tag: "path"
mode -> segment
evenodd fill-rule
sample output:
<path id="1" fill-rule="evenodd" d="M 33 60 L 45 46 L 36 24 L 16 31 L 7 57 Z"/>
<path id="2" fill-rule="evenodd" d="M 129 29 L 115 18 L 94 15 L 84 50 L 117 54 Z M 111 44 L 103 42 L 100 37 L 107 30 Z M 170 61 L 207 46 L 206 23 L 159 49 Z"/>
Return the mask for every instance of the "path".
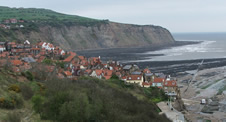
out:
<path id="1" fill-rule="evenodd" d="M 168 118 L 174 122 L 184 122 L 185 121 L 184 116 L 184 115 L 176 110 L 177 109 L 170 110 L 170 108 L 167 104 L 167 102 L 161 102 L 157 104 L 159 108 L 160 108 L 162 112 L 160 113 L 164 113 Z"/>

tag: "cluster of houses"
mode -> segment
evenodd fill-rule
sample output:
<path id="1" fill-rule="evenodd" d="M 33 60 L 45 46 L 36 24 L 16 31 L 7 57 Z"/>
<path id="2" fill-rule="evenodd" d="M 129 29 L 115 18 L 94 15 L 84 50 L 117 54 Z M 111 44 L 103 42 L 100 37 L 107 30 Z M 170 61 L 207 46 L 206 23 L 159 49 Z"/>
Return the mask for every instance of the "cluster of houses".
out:
<path id="1" fill-rule="evenodd" d="M 58 46 L 54 46 L 53 44 L 45 42 L 40 42 L 34 45 L 33 45 L 27 40 L 22 44 L 17 44 L 14 42 L 0 42 L 0 67 L 4 67 L 6 65 L 11 65 L 14 72 L 22 72 L 31 69 L 33 63 L 42 63 L 46 59 L 50 60 L 54 62 L 62 62 L 65 67 L 56 67 L 54 64 L 46 66 L 48 72 L 55 72 L 58 78 L 64 78 L 77 79 L 81 76 L 86 76 L 95 77 L 101 79 L 106 79 L 106 80 L 110 79 L 113 75 L 117 76 L 126 83 L 133 83 L 137 84 L 142 87 L 156 87 L 160 88 L 164 90 L 166 94 L 171 95 L 177 95 L 177 84 L 176 80 L 162 73 L 152 73 L 148 68 L 141 70 L 137 65 L 131 64 L 122 65 L 118 61 L 114 61 L 102 62 L 100 57 L 94 57 L 86 58 L 88 57 L 78 55 L 74 52 L 69 51 L 65 51 Z"/>
<path id="2" fill-rule="evenodd" d="M 17 28 L 22 28 L 25 26 L 21 23 L 24 23 L 24 20 L 20 19 L 21 20 L 14 19 L 16 18 L 10 18 L 12 19 L 7 19 L 2 21 L 2 25 L 0 22 L 0 28 L 9 29 L 11 28 L 11 24 L 18 24 L 14 26 Z"/>

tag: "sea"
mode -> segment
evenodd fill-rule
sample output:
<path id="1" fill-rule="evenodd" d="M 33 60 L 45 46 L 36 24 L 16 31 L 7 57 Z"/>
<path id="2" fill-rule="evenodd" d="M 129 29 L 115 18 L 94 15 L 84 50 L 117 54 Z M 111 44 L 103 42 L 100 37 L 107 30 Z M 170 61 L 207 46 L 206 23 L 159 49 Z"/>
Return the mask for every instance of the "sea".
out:
<path id="1" fill-rule="evenodd" d="M 187 45 L 177 47 L 173 47 L 166 49 L 154 51 L 149 51 L 141 53 L 136 53 L 142 55 L 153 54 L 158 55 L 160 56 L 155 56 L 145 57 L 145 59 L 141 60 L 127 60 L 127 62 L 139 62 L 158 61 L 173 61 L 186 60 L 205 59 L 211 59 L 222 58 L 226 58 L 226 33 L 176 33 L 172 36 L 178 41 L 197 41 L 202 43 Z"/>
<path id="2" fill-rule="evenodd" d="M 173 33 L 172 35 L 176 41 L 190 41 L 201 42 L 194 44 L 172 47 L 166 48 L 158 50 L 153 51 L 153 49 L 149 48 L 125 48 L 97 50 L 82 51 L 76 52 L 79 54 L 84 55 L 87 57 L 100 56 L 102 61 L 115 60 L 120 62 L 123 64 L 127 64 L 129 63 L 136 64 L 142 68 L 146 68 L 147 67 L 157 72 L 173 72 L 170 70 L 168 71 L 169 68 L 173 69 L 177 72 L 190 69 L 196 69 L 202 60 L 208 67 L 214 67 L 221 66 L 226 64 L 226 33 Z M 219 66 L 219 61 L 221 63 Z"/>

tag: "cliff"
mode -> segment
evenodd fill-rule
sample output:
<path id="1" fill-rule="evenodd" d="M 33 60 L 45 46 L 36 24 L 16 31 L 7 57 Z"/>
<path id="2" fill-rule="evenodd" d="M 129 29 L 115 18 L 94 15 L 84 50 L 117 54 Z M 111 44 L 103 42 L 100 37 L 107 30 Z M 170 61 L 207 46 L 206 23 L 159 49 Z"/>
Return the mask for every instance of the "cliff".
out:
<path id="1" fill-rule="evenodd" d="M 10 17 L 7 15 L 12 15 L 16 16 L 16 19 L 24 20 L 24 23 L 17 23 L 11 24 L 11 29 L 6 29 L 0 28 L 0 41 L 23 41 L 28 39 L 30 41 L 47 41 L 60 46 L 64 49 L 71 50 L 98 49 L 103 48 L 112 48 L 146 46 L 165 46 L 174 44 L 175 41 L 172 36 L 170 32 L 166 29 L 159 26 L 147 25 L 139 25 L 123 24 L 112 22 L 107 21 L 109 20 L 99 20 L 81 17 L 79 16 L 61 14 L 50 10 L 42 9 L 32 9 L 14 8 L 0 7 L 0 18 L 3 24 L 6 19 L 5 17 Z M 19 28 L 18 25 L 20 25 L 23 24 L 24 28 Z M 28 13 L 24 15 L 19 15 L 22 13 Z"/>
<path id="2" fill-rule="evenodd" d="M 9 40 L 13 38 L 6 37 L 0 32 L 0 36 L 9 41 L 18 40 L 24 40 L 29 39 L 27 40 L 42 41 L 48 41 L 60 46 L 65 49 L 70 50 L 68 49 L 79 50 L 87 49 L 108 48 L 128 47 L 147 46 L 164 46 L 175 43 L 172 36 L 169 31 L 161 27 L 157 26 L 146 25 L 142 26 L 136 25 L 122 24 L 110 22 L 106 24 L 102 24 L 95 26 L 88 26 L 90 27 L 77 25 L 67 26 L 55 27 L 48 25 L 43 26 L 39 27 L 38 31 L 29 31 L 28 33 L 24 33 L 19 30 L 10 33 L 16 38 L 12 40 Z"/>

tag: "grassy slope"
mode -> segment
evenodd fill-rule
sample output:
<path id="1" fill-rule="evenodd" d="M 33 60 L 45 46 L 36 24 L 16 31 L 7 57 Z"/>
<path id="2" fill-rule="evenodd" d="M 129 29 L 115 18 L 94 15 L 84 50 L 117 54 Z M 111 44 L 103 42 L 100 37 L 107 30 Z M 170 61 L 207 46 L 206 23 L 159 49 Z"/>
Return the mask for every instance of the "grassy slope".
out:
<path id="1" fill-rule="evenodd" d="M 51 10 L 45 9 L 27 8 L 14 8 L 4 7 L 0 7 L 0 21 L 7 19 L 13 18 L 27 20 L 27 21 L 36 20 L 50 20 L 54 21 L 59 20 L 68 20 L 74 22 L 88 22 L 99 21 L 97 20 L 88 18 L 72 15 L 68 15 L 60 13 L 55 12 Z"/>
<path id="2" fill-rule="evenodd" d="M 48 90 L 45 96 L 53 96 L 56 92 L 52 93 L 50 92 L 55 90 L 64 89 L 65 92 L 69 91 L 73 91 L 73 94 L 81 94 L 86 95 L 90 98 L 94 97 L 94 100 L 101 102 L 99 104 L 103 102 L 103 104 L 107 110 L 103 113 L 108 113 L 99 118 L 100 119 L 108 120 L 108 116 L 120 121 L 123 117 L 124 121 L 128 120 L 136 120 L 141 117 L 143 120 L 147 120 L 158 121 L 156 120 L 169 121 L 165 117 L 158 115 L 158 110 L 155 104 L 145 95 L 143 91 L 140 87 L 123 85 L 120 81 L 116 80 L 111 80 L 109 81 L 90 78 L 85 77 L 76 82 L 64 81 L 61 80 L 57 81 L 56 80 L 47 82 L 45 85 Z M 7 98 L 11 92 L 7 89 L 13 84 L 16 84 L 21 87 L 21 84 L 25 84 L 31 88 L 35 94 L 38 94 L 40 89 L 38 83 L 34 81 L 28 81 L 25 77 L 20 74 L 16 74 L 6 70 L 0 69 L 0 98 L 2 97 Z M 33 111 L 31 99 L 27 100 L 26 101 L 22 94 L 20 91 L 20 93 L 16 93 L 19 97 L 23 98 L 23 106 L 18 108 L 10 109 L 6 109 L 0 108 L 0 120 L 4 120 L 9 113 L 20 113 L 20 115 L 23 120 L 26 119 L 30 121 L 41 121 L 40 116 Z M 113 114 L 116 117 L 112 117 Z"/>

